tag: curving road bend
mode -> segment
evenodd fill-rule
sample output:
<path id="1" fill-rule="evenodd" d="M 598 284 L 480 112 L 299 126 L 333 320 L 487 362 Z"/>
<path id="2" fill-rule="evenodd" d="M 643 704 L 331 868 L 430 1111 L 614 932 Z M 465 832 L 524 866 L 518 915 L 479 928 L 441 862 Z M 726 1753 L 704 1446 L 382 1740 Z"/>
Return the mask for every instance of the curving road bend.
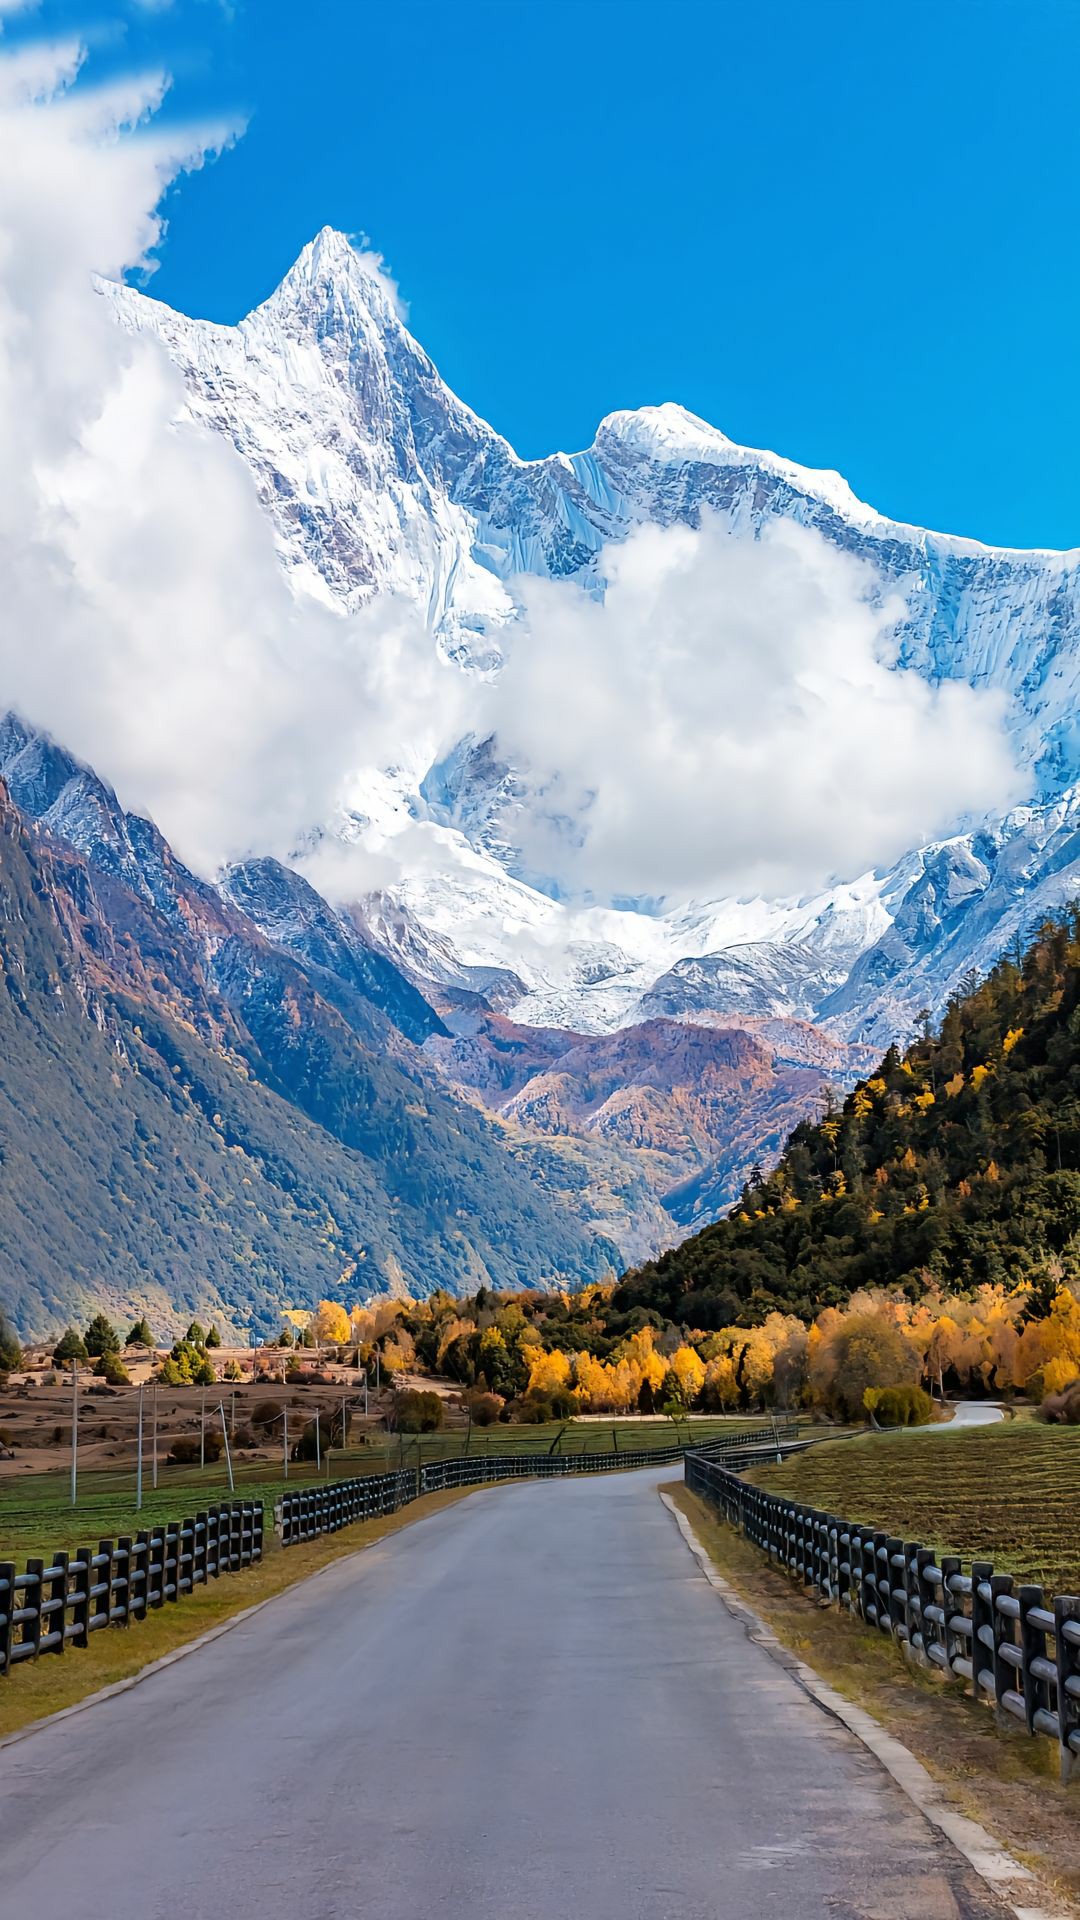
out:
<path id="1" fill-rule="evenodd" d="M 719 1604 L 655 1493 L 671 1470 L 496 1488 L 429 1517 L 277 1600 L 229 1633 L 125 1693 L 0 1750 L 0 1882 L 4 1912 L 46 1920 L 522 1920 L 1000 1920 L 1005 1911 L 847 1732 L 821 1711 Z"/>

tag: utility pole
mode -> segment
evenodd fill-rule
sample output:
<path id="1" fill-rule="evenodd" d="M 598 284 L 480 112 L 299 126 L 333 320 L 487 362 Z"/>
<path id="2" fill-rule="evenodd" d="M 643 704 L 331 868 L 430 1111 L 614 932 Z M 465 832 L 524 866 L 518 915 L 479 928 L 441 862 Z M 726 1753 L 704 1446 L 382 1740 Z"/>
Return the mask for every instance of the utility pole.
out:
<path id="1" fill-rule="evenodd" d="M 342 1405 L 342 1425 L 341 1448 L 344 1455 L 346 1445 L 347 1423 L 347 1403 L 346 1396 L 343 1394 Z"/>
<path id="2" fill-rule="evenodd" d="M 286 1481 L 288 1477 L 289 1454 L 288 1441 L 288 1407 L 286 1403 L 283 1410 L 283 1476 Z"/>
<path id="3" fill-rule="evenodd" d="M 219 1411 L 222 1422 L 226 1460 L 230 1492 L 235 1493 L 235 1487 L 229 1442 L 229 1437 L 223 1402 L 219 1402 Z"/>
<path id="4" fill-rule="evenodd" d="M 315 1416 L 316 1463 L 317 1476 L 321 1471 L 321 1451 L 320 1428 L 320 1412 L 316 1407 Z"/>
<path id="5" fill-rule="evenodd" d="M 152 1427 L 152 1486 L 156 1490 L 158 1483 L 158 1389 L 156 1383 L 153 1388 Z"/>
<path id="6" fill-rule="evenodd" d="M 78 1361 L 73 1359 L 72 1385 L 73 1389 L 72 1404 L 72 1444 L 71 1467 L 71 1507 L 75 1507 L 77 1503 L 77 1463 L 78 1441 Z"/>
<path id="7" fill-rule="evenodd" d="M 136 1510 L 141 1511 L 142 1506 L 143 1486 L 143 1384 L 140 1382 L 138 1398 L 137 1460 L 136 1495 Z"/>
<path id="8" fill-rule="evenodd" d="M 200 1431 L 200 1470 L 205 1470 L 205 1442 L 206 1420 L 206 1391 L 204 1387 L 201 1396 Z"/>

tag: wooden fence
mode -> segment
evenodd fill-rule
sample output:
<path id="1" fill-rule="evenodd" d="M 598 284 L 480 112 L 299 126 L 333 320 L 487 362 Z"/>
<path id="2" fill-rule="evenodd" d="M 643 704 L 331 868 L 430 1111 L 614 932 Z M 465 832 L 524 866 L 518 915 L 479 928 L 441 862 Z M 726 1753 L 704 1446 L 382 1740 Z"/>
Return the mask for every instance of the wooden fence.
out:
<path id="1" fill-rule="evenodd" d="M 965 1573 L 961 1560 L 751 1486 L 731 1466 L 701 1452 L 687 1452 L 684 1469 L 686 1484 L 718 1509 L 775 1563 L 809 1588 L 905 1645 L 914 1657 L 940 1675 L 966 1683 L 974 1698 L 994 1707 L 1003 1725 L 1023 1724 L 1029 1734 L 1049 1737 L 1058 1742 L 1062 1779 L 1069 1780 L 1080 1765 L 1080 1597 L 1059 1595 L 1047 1606 L 1042 1588 L 996 1572 L 989 1561 L 974 1561 Z"/>
<path id="2" fill-rule="evenodd" d="M 238 1571 L 262 1558 L 263 1504 L 233 1501 L 187 1519 L 156 1526 L 135 1536 L 100 1542 L 97 1552 L 88 1547 L 54 1553 L 49 1561 L 32 1559 L 21 1573 L 13 1563 L 0 1563 L 0 1675 L 9 1676 L 16 1665 L 45 1653 L 63 1654 L 68 1646 L 85 1647 L 91 1633 L 109 1626 L 127 1626 L 223 1574 Z"/>
<path id="3" fill-rule="evenodd" d="M 282 1496 L 275 1505 L 275 1525 L 283 1545 L 290 1546 L 397 1509 L 427 1493 L 516 1479 L 553 1478 L 680 1463 L 688 1446 L 683 1442 L 649 1450 L 557 1455 L 457 1456 L 384 1474 L 364 1476 Z M 794 1450 L 798 1443 L 798 1427 L 793 1421 L 774 1422 L 710 1444 L 703 1451 L 709 1458 L 717 1454 L 734 1464 L 748 1464 Z"/>

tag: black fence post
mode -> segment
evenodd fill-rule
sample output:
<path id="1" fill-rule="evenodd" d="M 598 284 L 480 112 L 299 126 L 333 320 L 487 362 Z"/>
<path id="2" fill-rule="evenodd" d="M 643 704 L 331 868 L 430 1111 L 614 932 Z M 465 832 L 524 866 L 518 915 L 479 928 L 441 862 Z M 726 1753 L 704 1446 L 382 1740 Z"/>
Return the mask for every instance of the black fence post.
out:
<path id="1" fill-rule="evenodd" d="M 158 1525 L 151 1528 L 148 1558 L 148 1571 L 147 1575 L 148 1587 L 147 1598 L 149 1606 L 155 1609 L 160 1608 L 165 1602 L 165 1557 L 166 1551 L 164 1526 Z"/>
<path id="2" fill-rule="evenodd" d="M 918 1556 L 923 1550 L 918 1542 L 905 1542 L 903 1547 L 904 1559 L 905 1614 L 907 1623 L 908 1643 L 918 1659 L 925 1660 L 921 1615 L 921 1598 L 918 1571 Z"/>
<path id="3" fill-rule="evenodd" d="M 219 1505 L 214 1505 L 209 1509 L 207 1519 L 207 1550 L 209 1575 L 216 1580 L 221 1575 L 221 1510 Z"/>
<path id="4" fill-rule="evenodd" d="M 837 1585 L 836 1596 L 839 1607 L 850 1606 L 852 1582 L 851 1555 L 851 1527 L 839 1517 L 836 1522 L 837 1545 L 836 1549 L 837 1569 Z"/>
<path id="5" fill-rule="evenodd" d="M 34 1648 L 34 1660 L 38 1657 L 42 1635 L 42 1603 L 44 1596 L 44 1580 L 45 1562 L 40 1559 L 30 1559 L 27 1563 L 26 1574 L 27 1584 L 24 1588 L 24 1611 L 30 1608 L 32 1595 L 34 1612 L 32 1620 L 23 1622 L 22 1633 L 23 1642 L 32 1644 Z"/>
<path id="6" fill-rule="evenodd" d="M 92 1551 L 88 1545 L 78 1548 L 75 1559 L 80 1564 L 80 1570 L 76 1577 L 78 1584 L 71 1598 L 71 1606 L 73 1621 L 73 1640 L 76 1647 L 85 1648 L 88 1642 L 92 1604 L 91 1593 L 93 1581 Z"/>
<path id="7" fill-rule="evenodd" d="M 928 1666 L 932 1668 L 937 1664 L 934 1656 L 938 1641 L 934 1616 L 936 1587 L 933 1575 L 936 1571 L 934 1555 L 930 1549 L 920 1548 L 916 1555 L 916 1575 L 919 1599 L 922 1650 Z"/>
<path id="8" fill-rule="evenodd" d="M 1006 1575 L 993 1575 L 990 1580 L 994 1654 L 993 1660 L 996 1710 L 999 1724 L 1006 1725 L 1009 1721 L 1008 1710 L 1004 1703 L 1005 1694 L 1013 1688 L 1016 1670 L 1003 1654 L 1002 1647 L 1015 1645 L 1015 1624 L 1012 1618 L 1006 1616 L 999 1605 L 1000 1599 L 1012 1597 L 1013 1577 Z"/>
<path id="9" fill-rule="evenodd" d="M 0 1563 L 0 1675 L 9 1676 L 11 1668 L 11 1649 L 13 1637 L 13 1616 L 15 1609 L 14 1591 L 16 1570 L 14 1563 Z"/>
<path id="10" fill-rule="evenodd" d="M 145 1620 L 149 1605 L 150 1567 L 150 1536 L 148 1530 L 138 1532 L 134 1550 L 134 1573 L 130 1576 L 133 1599 L 132 1611 L 134 1619 Z"/>
<path id="11" fill-rule="evenodd" d="M 179 1522 L 170 1522 L 165 1525 L 162 1570 L 162 1600 L 178 1601 L 180 1597 L 180 1559 L 181 1551 Z"/>
<path id="12" fill-rule="evenodd" d="M 51 1609 L 49 1619 L 52 1625 L 46 1627 L 43 1638 L 50 1636 L 56 1629 L 56 1624 L 58 1614 L 59 1637 L 55 1650 L 59 1653 L 65 1652 L 67 1639 L 66 1624 L 68 1601 L 68 1582 L 70 1555 L 66 1550 L 52 1554 L 52 1568 L 53 1576 L 49 1584 L 48 1603 Z"/>
<path id="13" fill-rule="evenodd" d="M 971 1569 L 972 1590 L 971 1597 L 972 1641 L 972 1693 L 975 1700 L 993 1701 L 995 1697 L 993 1662 L 994 1650 L 993 1610 L 990 1589 L 993 1572 L 992 1562 L 972 1562 Z"/>
<path id="14" fill-rule="evenodd" d="M 958 1609 L 962 1611 L 961 1601 L 952 1591 L 951 1582 L 961 1574 L 961 1560 L 953 1556 L 941 1556 L 939 1565 L 942 1578 L 941 1601 L 943 1615 L 942 1626 L 942 1640 L 945 1672 L 949 1678 L 957 1677 L 955 1662 L 957 1658 L 965 1658 L 967 1653 L 966 1640 L 962 1630 L 957 1630 L 952 1623 Z"/>
<path id="15" fill-rule="evenodd" d="M 98 1596 L 92 1593 L 89 1614 L 89 1625 L 91 1632 L 98 1626 L 108 1626 L 112 1620 L 115 1567 L 115 1549 L 112 1540 L 100 1540 L 96 1557 L 103 1563 L 92 1586 L 102 1588 L 103 1607 L 97 1605 Z"/>
<path id="16" fill-rule="evenodd" d="M 1054 1603 L 1057 1682 L 1056 1686 L 1061 1780 L 1067 1782 L 1073 1778 L 1080 1763 L 1080 1598 L 1073 1596 L 1057 1596 Z"/>
<path id="17" fill-rule="evenodd" d="M 908 1639 L 907 1594 L 904 1554 L 904 1544 L 898 1537 L 888 1536 L 885 1543 L 888 1574 L 888 1611 L 890 1627 L 893 1637 L 902 1642 Z"/>
<path id="18" fill-rule="evenodd" d="M 1018 1589 L 1020 1636 L 1020 1644 L 1023 1658 L 1022 1687 L 1028 1734 L 1036 1732 L 1036 1715 L 1050 1709 L 1049 1685 L 1044 1673 L 1039 1670 L 1047 1665 L 1047 1633 L 1032 1617 L 1044 1608 L 1043 1593 L 1041 1587 L 1025 1584 Z"/>
<path id="19" fill-rule="evenodd" d="M 118 1593 L 117 1608 L 121 1615 L 120 1622 L 125 1628 L 131 1624 L 132 1612 L 131 1557 L 132 1541 L 130 1536 L 121 1536 L 116 1543 L 115 1581 Z"/>

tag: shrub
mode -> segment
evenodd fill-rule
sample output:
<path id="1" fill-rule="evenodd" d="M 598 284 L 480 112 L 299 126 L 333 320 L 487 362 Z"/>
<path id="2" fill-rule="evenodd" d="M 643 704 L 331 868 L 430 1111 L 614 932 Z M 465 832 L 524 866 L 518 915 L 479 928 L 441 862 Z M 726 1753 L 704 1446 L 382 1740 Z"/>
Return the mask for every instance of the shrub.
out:
<path id="1" fill-rule="evenodd" d="M 527 1394 L 521 1399 L 511 1404 L 508 1410 L 512 1419 L 525 1424 L 547 1424 L 555 1419 L 552 1400 L 539 1395 Z"/>
<path id="2" fill-rule="evenodd" d="M 197 1464 L 200 1459 L 200 1438 L 198 1434 L 177 1437 L 170 1445 L 168 1459 L 175 1464 L 186 1465 Z M 220 1429 L 208 1428 L 205 1435 L 205 1458 L 208 1463 L 215 1463 L 222 1457 L 224 1450 L 224 1440 Z"/>
<path id="3" fill-rule="evenodd" d="M 250 1411 L 249 1418 L 252 1427 L 258 1429 L 270 1429 L 280 1420 L 282 1405 L 279 1401 L 268 1399 L 257 1402 Z"/>
<path id="4" fill-rule="evenodd" d="M 876 1390 L 869 1390 L 867 1396 L 868 1407 L 874 1394 L 873 1410 L 879 1425 L 890 1428 L 920 1426 L 929 1423 L 933 1416 L 933 1403 L 929 1395 L 919 1386 L 909 1383 Z"/>
<path id="5" fill-rule="evenodd" d="M 118 1351 L 108 1350 L 100 1357 L 94 1371 L 110 1386 L 130 1385 L 130 1377 L 121 1359 Z"/>
<path id="6" fill-rule="evenodd" d="M 291 1458 L 298 1462 L 315 1460 L 317 1456 L 316 1431 L 316 1421 L 313 1416 L 304 1426 L 299 1437 L 291 1447 Z M 323 1413 L 319 1418 L 318 1433 L 319 1450 L 324 1454 L 329 1441 L 329 1422 Z"/>
<path id="7" fill-rule="evenodd" d="M 473 1424 L 485 1428 L 497 1422 L 503 1410 L 505 1403 L 501 1395 L 489 1392 L 482 1391 L 466 1394 L 464 1402 L 470 1413 Z"/>
<path id="8" fill-rule="evenodd" d="M 398 1431 L 409 1433 L 423 1433 L 436 1431 L 443 1425 L 443 1405 L 440 1396 L 433 1392 L 407 1389 L 395 1394 L 393 1404 L 393 1421 Z"/>
<path id="9" fill-rule="evenodd" d="M 1080 1425 L 1080 1380 L 1075 1380 L 1060 1392 L 1048 1395 L 1044 1400 L 1040 1408 L 1040 1417 L 1048 1422 L 1075 1425 Z"/>

